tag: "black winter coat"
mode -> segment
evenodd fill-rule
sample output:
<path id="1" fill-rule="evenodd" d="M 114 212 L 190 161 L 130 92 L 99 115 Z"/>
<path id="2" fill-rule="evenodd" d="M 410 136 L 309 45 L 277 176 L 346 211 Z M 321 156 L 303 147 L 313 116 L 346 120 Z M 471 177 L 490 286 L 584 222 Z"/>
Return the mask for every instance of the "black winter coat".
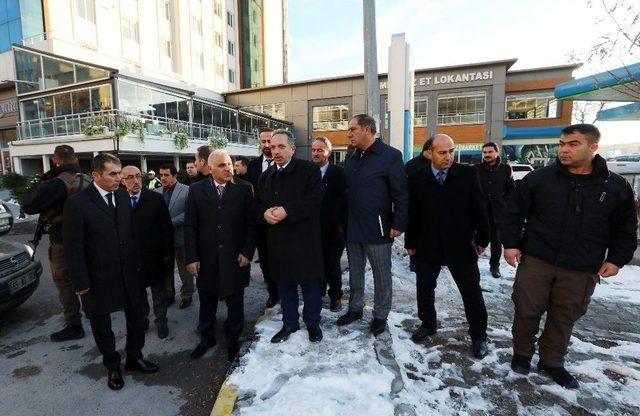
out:
<path id="1" fill-rule="evenodd" d="M 485 163 L 481 163 L 474 165 L 478 171 L 481 187 L 486 197 L 487 205 L 487 211 L 490 223 L 498 223 L 507 200 L 515 189 L 514 181 L 512 175 L 512 169 L 508 164 L 500 163 L 500 159 L 498 156 L 497 164 L 491 167 Z"/>
<path id="2" fill-rule="evenodd" d="M 485 199 L 480 187 L 476 169 L 470 166 L 455 163 L 449 168 L 445 183 L 441 186 L 433 175 L 430 166 L 413 174 L 409 179 L 409 223 L 405 237 L 405 247 L 416 249 L 416 259 L 434 264 L 444 265 L 473 263 L 477 261 L 476 245 L 486 247 L 489 241 L 488 224 Z"/>
<path id="3" fill-rule="evenodd" d="M 524 252 L 565 268 L 591 273 L 597 272 L 605 260 L 621 267 L 631 260 L 637 245 L 636 231 L 638 224 L 632 188 L 624 178 L 608 170 L 605 160 L 597 154 L 593 160 L 593 169 L 590 175 L 573 175 L 559 163 L 536 170 L 528 174 L 519 183 L 502 216 L 501 225 L 502 241 L 505 248 L 517 248 Z"/>
<path id="4" fill-rule="evenodd" d="M 91 289 L 88 293 L 81 297 L 84 309 L 88 313 L 106 314 L 136 305 L 143 300 L 144 287 L 140 274 L 140 257 L 135 238 L 131 203 L 127 192 L 121 189 L 114 192 L 117 216 L 112 213 L 93 183 L 85 189 L 67 199 L 64 208 L 63 233 L 65 258 L 69 276 L 76 291 Z"/>
<path id="5" fill-rule="evenodd" d="M 167 270 L 174 262 L 174 233 L 170 215 L 166 204 L 160 194 L 143 188 L 134 211 L 134 223 L 137 241 L 141 257 L 141 271 L 144 285 L 148 287 L 165 279 Z"/>
<path id="6" fill-rule="evenodd" d="M 252 261 L 255 248 L 256 221 L 252 187 L 247 181 L 235 180 L 226 184 L 222 200 L 214 186 L 213 178 L 210 177 L 191 185 L 186 204 L 185 217 L 185 264 L 200 262 L 200 270 L 196 283 L 199 291 L 215 294 L 221 299 L 237 292 L 249 284 L 250 266 L 240 267 L 237 260 L 240 253 Z"/>
<path id="7" fill-rule="evenodd" d="M 426 169 L 429 165 L 429 159 L 425 158 L 422 153 L 414 157 L 408 161 L 405 165 L 405 172 L 408 178 L 414 173 L 418 171 Z"/>
<path id="8" fill-rule="evenodd" d="M 253 159 L 248 163 L 246 176 L 247 174 L 248 180 L 252 184 L 255 190 L 257 190 L 259 183 L 260 178 L 262 174 L 262 163 L 264 155 L 261 154 L 260 156 Z M 272 162 L 272 167 L 274 164 Z"/>
<path id="9" fill-rule="evenodd" d="M 321 280 L 323 276 L 323 262 L 319 213 L 323 194 L 321 176 L 318 166 L 308 161 L 292 158 L 289 164 L 280 172 L 276 172 L 276 167 L 272 166 L 261 176 L 257 193 L 258 210 L 257 215 L 264 225 L 268 249 L 270 272 L 274 281 L 284 284 L 297 284 Z M 264 211 L 275 206 L 283 206 L 288 216 L 276 225 L 267 224 L 263 217 Z"/>
<path id="10" fill-rule="evenodd" d="M 326 173 L 322 178 L 323 190 L 323 197 L 321 206 L 320 217 L 322 241 L 327 244 L 344 238 L 342 233 L 340 233 L 339 228 L 345 229 L 346 225 L 346 204 L 345 200 L 346 184 L 346 180 L 343 168 L 340 166 L 329 164 Z"/>

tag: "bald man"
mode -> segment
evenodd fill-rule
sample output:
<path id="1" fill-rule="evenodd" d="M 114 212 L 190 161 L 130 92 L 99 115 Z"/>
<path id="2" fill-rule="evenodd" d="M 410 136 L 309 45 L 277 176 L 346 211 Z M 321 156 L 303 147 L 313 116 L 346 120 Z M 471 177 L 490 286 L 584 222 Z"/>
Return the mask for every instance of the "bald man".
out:
<path id="1" fill-rule="evenodd" d="M 455 145 L 452 137 L 437 133 L 428 152 L 428 167 L 415 172 L 409 178 L 409 222 L 405 239 L 405 246 L 410 255 L 415 256 L 417 281 L 418 314 L 423 324 L 413 333 L 412 339 L 416 342 L 421 342 L 437 332 L 437 321 L 435 304 L 435 289 L 442 266 L 447 266 L 462 296 L 472 342 L 472 350 L 475 357 L 480 359 L 487 355 L 486 337 L 487 313 L 480 287 L 480 276 L 476 260 L 488 244 L 488 220 L 484 198 L 475 167 L 455 163 L 454 158 Z"/>
<path id="2" fill-rule="evenodd" d="M 167 268 L 173 265 L 174 248 L 174 232 L 168 208 L 160 194 L 150 191 L 143 186 L 140 170 L 135 166 L 130 165 L 122 168 L 122 182 L 128 191 L 133 209 L 134 225 L 136 233 L 136 239 L 141 257 L 142 268 L 141 272 L 145 287 L 150 287 L 152 297 L 155 322 L 158 336 L 161 340 L 168 336 L 167 313 L 168 299 L 165 280 Z M 146 326 L 148 329 L 150 308 L 147 297 L 145 292 Z"/>

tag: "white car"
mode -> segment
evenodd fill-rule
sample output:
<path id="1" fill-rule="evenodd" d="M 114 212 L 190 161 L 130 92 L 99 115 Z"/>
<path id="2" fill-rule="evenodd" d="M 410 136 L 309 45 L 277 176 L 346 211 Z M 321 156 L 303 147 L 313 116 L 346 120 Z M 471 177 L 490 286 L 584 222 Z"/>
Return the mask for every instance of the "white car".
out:
<path id="1" fill-rule="evenodd" d="M 509 165 L 511 166 L 513 174 L 512 175 L 515 182 L 517 182 L 521 180 L 530 172 L 534 170 L 534 169 L 531 165 L 525 164 L 513 164 Z"/>

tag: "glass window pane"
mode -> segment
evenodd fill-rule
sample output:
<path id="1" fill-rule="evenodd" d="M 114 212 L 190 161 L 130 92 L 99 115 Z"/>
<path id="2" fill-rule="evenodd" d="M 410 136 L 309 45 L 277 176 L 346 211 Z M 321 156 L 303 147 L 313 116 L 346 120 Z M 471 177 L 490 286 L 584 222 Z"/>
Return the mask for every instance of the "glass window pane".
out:
<path id="1" fill-rule="evenodd" d="M 73 65 L 69 63 L 52 59 L 47 57 L 43 57 L 43 61 L 45 80 L 45 88 L 53 88 L 74 83 L 74 76 Z"/>
<path id="2" fill-rule="evenodd" d="M 179 119 L 183 121 L 189 121 L 189 109 L 188 104 L 186 100 L 183 100 L 178 102 Z"/>
<path id="3" fill-rule="evenodd" d="M 177 102 L 167 102 L 166 105 L 166 117 L 170 119 L 178 119 L 178 111 Z"/>
<path id="4" fill-rule="evenodd" d="M 107 110 L 112 109 L 112 102 L 111 85 L 104 85 L 97 88 L 91 89 L 91 107 L 92 111 L 96 111 Z"/>
<path id="5" fill-rule="evenodd" d="M 203 104 L 198 102 L 193 101 L 193 122 L 202 124 L 203 122 L 202 118 L 203 112 Z"/>
<path id="6" fill-rule="evenodd" d="M 81 65 L 76 65 L 76 76 L 77 82 L 84 82 L 103 78 L 107 78 L 110 74 L 108 72 L 100 69 L 89 67 Z"/>
<path id="7" fill-rule="evenodd" d="M 15 51 L 16 76 L 19 81 L 23 82 L 17 82 L 18 92 L 21 93 L 36 91 L 40 88 L 40 83 L 42 76 L 40 62 L 41 56 L 20 50 Z"/>
<path id="8" fill-rule="evenodd" d="M 8 23 L 2 23 L 4 24 L 0 24 L 0 52 L 4 52 L 10 50 L 11 48 L 11 42 L 9 36 L 9 30 Z"/>
<path id="9" fill-rule="evenodd" d="M 202 113 L 203 124 L 208 124 L 206 125 L 212 124 L 213 110 L 212 106 L 207 104 L 203 104 L 203 115 Z"/>
<path id="10" fill-rule="evenodd" d="M 76 114 L 86 113 L 91 111 L 90 91 L 88 90 L 84 90 L 76 91 L 72 92 L 73 100 L 72 98 L 73 104 L 73 113 Z"/>
<path id="11" fill-rule="evenodd" d="M 46 96 L 48 97 L 43 97 L 43 103 L 40 109 L 40 116 L 41 118 L 45 118 L 54 117 L 54 101 L 53 96 Z"/>
<path id="12" fill-rule="evenodd" d="M 24 120 L 32 120 L 40 118 L 39 116 L 38 99 L 33 100 L 25 100 L 20 102 L 21 108 L 21 115 Z"/>
<path id="13" fill-rule="evenodd" d="M 71 94 L 69 93 L 65 93 L 54 96 L 55 108 L 55 115 L 58 116 L 67 115 L 72 113 Z"/>

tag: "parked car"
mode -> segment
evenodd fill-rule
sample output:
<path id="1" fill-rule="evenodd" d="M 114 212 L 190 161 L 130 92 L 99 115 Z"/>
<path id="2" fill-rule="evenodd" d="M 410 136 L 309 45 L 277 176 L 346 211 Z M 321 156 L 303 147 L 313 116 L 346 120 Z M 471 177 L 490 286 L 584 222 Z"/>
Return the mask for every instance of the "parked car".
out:
<path id="1" fill-rule="evenodd" d="M 631 153 L 629 154 L 621 155 L 616 157 L 615 160 L 617 162 L 640 162 L 640 153 Z"/>
<path id="2" fill-rule="evenodd" d="M 0 235 L 5 235 L 10 231 L 12 227 L 14 222 L 14 218 L 12 213 L 8 206 L 4 203 L 0 203 Z"/>
<path id="3" fill-rule="evenodd" d="M 38 286 L 42 272 L 42 266 L 40 262 L 32 259 L 33 250 L 26 245 L 8 241 L 0 240 L 0 315 L 9 310 L 17 307 L 23 303 L 31 296 Z"/>
<path id="4" fill-rule="evenodd" d="M 530 172 L 534 170 L 534 169 L 531 165 L 525 164 L 511 164 L 513 175 L 512 175 L 515 182 L 517 182 L 521 180 Z"/>

